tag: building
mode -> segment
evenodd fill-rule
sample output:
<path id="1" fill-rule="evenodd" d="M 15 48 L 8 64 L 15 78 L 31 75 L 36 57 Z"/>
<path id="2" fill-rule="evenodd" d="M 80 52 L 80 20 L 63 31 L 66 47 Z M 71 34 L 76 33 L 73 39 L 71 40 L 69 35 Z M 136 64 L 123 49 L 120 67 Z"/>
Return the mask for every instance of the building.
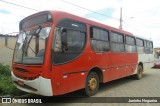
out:
<path id="1" fill-rule="evenodd" d="M 156 54 L 154 54 L 156 59 L 160 59 L 160 47 L 158 48 L 154 48 L 154 53 Z"/>

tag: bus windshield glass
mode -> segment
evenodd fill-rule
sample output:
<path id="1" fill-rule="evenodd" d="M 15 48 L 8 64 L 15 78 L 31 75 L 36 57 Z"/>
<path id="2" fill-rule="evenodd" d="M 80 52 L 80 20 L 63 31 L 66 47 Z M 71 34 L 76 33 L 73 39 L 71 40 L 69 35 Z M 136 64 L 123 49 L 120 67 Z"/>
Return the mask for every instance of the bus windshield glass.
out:
<path id="1" fill-rule="evenodd" d="M 14 56 L 14 62 L 24 64 L 43 64 L 44 57 L 46 46 L 48 39 L 49 34 L 51 29 L 51 27 L 43 27 L 39 26 L 38 28 L 30 30 L 25 31 L 21 31 L 19 35 L 18 39 L 16 43 L 15 51 Z"/>

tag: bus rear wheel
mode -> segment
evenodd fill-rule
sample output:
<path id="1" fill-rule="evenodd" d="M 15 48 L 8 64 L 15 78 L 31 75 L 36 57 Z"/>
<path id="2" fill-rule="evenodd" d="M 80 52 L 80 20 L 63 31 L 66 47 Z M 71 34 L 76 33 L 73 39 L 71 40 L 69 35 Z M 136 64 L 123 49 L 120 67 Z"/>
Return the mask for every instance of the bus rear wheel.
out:
<path id="1" fill-rule="evenodd" d="M 99 77 L 97 73 L 93 71 L 94 72 L 90 72 L 87 77 L 86 82 L 85 89 L 85 93 L 87 96 L 91 96 L 95 95 L 98 91 L 99 85 Z"/>
<path id="2" fill-rule="evenodd" d="M 137 73 L 135 76 L 136 79 L 139 80 L 142 78 L 143 68 L 140 64 L 139 66 L 138 64 Z"/>

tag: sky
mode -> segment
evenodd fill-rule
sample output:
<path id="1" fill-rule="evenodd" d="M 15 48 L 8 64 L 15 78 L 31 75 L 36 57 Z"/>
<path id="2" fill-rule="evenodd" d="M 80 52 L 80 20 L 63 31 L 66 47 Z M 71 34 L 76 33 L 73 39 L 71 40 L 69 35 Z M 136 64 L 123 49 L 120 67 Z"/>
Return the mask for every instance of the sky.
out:
<path id="1" fill-rule="evenodd" d="M 32 14 L 36 13 L 40 11 L 49 10 L 58 10 L 68 12 L 82 17 L 102 23 L 114 27 L 119 28 L 120 22 L 119 24 L 120 14 L 120 9 L 122 6 L 122 11 L 123 29 L 141 37 L 153 40 L 154 44 L 154 47 L 160 47 L 160 1 L 158 0 L 0 0 L 0 33 L 7 34 L 15 32 L 19 32 L 19 22 L 24 18 Z"/>

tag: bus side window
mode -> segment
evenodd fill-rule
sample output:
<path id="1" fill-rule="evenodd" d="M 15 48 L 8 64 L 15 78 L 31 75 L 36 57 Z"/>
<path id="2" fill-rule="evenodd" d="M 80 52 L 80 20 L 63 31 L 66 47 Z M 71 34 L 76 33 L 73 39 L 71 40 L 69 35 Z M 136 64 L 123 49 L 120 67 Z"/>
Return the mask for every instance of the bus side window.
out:
<path id="1" fill-rule="evenodd" d="M 154 53 L 153 52 L 153 44 L 154 43 L 150 42 L 150 54 Z"/>
<path id="2" fill-rule="evenodd" d="M 136 50 L 135 39 L 134 37 L 126 35 L 126 41 L 125 48 L 126 52 L 131 53 L 138 51 Z"/>
<path id="3" fill-rule="evenodd" d="M 144 53 L 144 40 L 142 39 L 136 38 L 137 51 L 139 53 Z"/>
<path id="4" fill-rule="evenodd" d="M 61 27 L 61 28 L 57 28 L 55 31 L 55 37 L 53 41 L 53 45 L 52 46 L 54 50 L 53 51 L 52 56 L 53 54 L 52 59 L 54 64 L 63 64 L 72 60 L 76 58 L 83 52 L 86 40 L 86 32 L 78 31 L 79 30 L 69 29 L 65 28 L 65 29 Z M 58 31 L 56 30 L 58 29 Z"/>
<path id="5" fill-rule="evenodd" d="M 61 52 L 62 51 L 61 48 L 61 39 L 60 32 L 61 32 L 59 28 L 58 27 L 55 31 L 55 41 L 54 45 L 51 46 L 54 46 L 54 52 Z"/>
<path id="6" fill-rule="evenodd" d="M 107 30 L 99 28 L 93 27 L 90 28 L 90 33 L 91 47 L 93 50 L 93 51 L 98 52 L 106 52 L 110 50 L 109 41 L 109 32 Z"/>
<path id="7" fill-rule="evenodd" d="M 122 34 L 115 32 L 111 32 L 111 37 L 110 35 L 111 39 L 111 50 L 114 52 L 124 52 L 125 51 L 124 42 L 124 38 L 123 34 Z"/>
<path id="8" fill-rule="evenodd" d="M 62 46 L 62 52 L 65 53 L 63 52 L 68 51 L 67 38 L 67 31 L 68 30 L 64 29 L 61 34 L 61 38 Z"/>

